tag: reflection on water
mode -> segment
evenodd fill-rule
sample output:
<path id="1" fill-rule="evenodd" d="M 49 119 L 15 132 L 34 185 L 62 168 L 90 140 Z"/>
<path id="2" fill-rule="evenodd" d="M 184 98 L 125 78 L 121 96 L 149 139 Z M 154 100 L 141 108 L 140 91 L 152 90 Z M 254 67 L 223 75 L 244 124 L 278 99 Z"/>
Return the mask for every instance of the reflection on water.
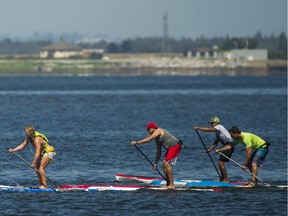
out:
<path id="1" fill-rule="evenodd" d="M 142 89 L 133 90 L 135 89 L 123 90 L 60 90 L 62 91 L 54 90 L 42 90 L 32 91 L 28 90 L 24 91 L 0 91 L 0 95 L 23 96 L 44 95 L 42 96 L 48 95 L 52 96 L 61 95 L 65 96 L 66 95 L 100 95 L 107 96 L 116 95 L 120 96 L 139 95 L 149 95 L 153 94 L 164 95 L 207 95 L 205 94 L 214 95 L 246 95 L 283 95 L 287 94 L 287 88 L 274 88 L 248 89 L 241 88 L 237 89 L 227 89 L 185 89 L 184 90 L 178 89 L 156 89 L 150 90 Z"/>

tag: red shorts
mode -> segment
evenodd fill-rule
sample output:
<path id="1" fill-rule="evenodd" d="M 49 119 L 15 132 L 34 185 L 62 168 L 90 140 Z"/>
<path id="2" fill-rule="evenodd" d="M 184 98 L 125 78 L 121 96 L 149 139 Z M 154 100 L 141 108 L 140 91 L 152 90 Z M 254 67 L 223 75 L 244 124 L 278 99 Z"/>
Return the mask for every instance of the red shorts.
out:
<path id="1" fill-rule="evenodd" d="M 181 146 L 179 143 L 169 149 L 167 151 L 165 155 L 164 162 L 165 163 L 171 163 L 169 164 L 174 165 L 176 164 L 177 158 L 181 150 Z"/>

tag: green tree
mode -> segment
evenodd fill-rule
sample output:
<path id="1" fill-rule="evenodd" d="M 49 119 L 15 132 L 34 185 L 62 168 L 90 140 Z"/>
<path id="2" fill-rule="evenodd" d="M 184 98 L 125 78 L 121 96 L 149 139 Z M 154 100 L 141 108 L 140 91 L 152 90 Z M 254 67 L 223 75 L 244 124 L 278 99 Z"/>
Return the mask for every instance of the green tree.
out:
<path id="1" fill-rule="evenodd" d="M 119 46 L 115 43 L 113 42 L 109 44 L 107 48 L 107 52 L 110 53 L 119 53 Z"/>
<path id="2" fill-rule="evenodd" d="M 278 41 L 278 50 L 285 51 L 287 51 L 287 38 L 284 33 L 284 32 L 280 34 Z"/>
<path id="3" fill-rule="evenodd" d="M 129 40 L 124 40 L 121 45 L 121 52 L 126 53 L 132 53 L 133 51 L 132 40 L 128 39 Z"/>

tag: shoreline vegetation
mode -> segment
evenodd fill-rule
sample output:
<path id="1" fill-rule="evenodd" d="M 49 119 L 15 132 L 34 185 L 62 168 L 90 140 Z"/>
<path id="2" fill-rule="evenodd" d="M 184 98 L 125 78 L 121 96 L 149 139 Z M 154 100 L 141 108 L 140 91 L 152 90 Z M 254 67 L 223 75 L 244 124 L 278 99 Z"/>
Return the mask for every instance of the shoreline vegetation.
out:
<path id="1" fill-rule="evenodd" d="M 181 56 L 173 55 L 162 56 L 150 54 L 119 54 L 115 55 L 105 55 L 102 60 L 92 59 L 45 59 L 28 57 L 8 58 L 0 58 L 0 76 L 42 75 L 60 75 L 80 76 L 99 75 L 126 75 L 130 76 L 145 75 L 188 75 L 192 76 L 201 75 L 256 75 L 263 76 L 273 74 L 273 71 L 287 73 L 287 60 L 250 61 L 238 60 L 229 60 L 217 58 L 186 58 Z"/>

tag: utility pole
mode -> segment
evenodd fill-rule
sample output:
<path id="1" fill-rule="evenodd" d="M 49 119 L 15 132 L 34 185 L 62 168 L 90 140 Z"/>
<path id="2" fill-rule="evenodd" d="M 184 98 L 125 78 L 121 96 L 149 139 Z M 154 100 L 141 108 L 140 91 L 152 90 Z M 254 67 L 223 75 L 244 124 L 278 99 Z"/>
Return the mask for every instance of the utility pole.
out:
<path id="1" fill-rule="evenodd" d="M 168 14 L 169 13 L 165 12 L 163 18 L 163 31 L 162 46 L 162 53 L 166 53 L 170 51 L 169 49 L 168 40 Z"/>

